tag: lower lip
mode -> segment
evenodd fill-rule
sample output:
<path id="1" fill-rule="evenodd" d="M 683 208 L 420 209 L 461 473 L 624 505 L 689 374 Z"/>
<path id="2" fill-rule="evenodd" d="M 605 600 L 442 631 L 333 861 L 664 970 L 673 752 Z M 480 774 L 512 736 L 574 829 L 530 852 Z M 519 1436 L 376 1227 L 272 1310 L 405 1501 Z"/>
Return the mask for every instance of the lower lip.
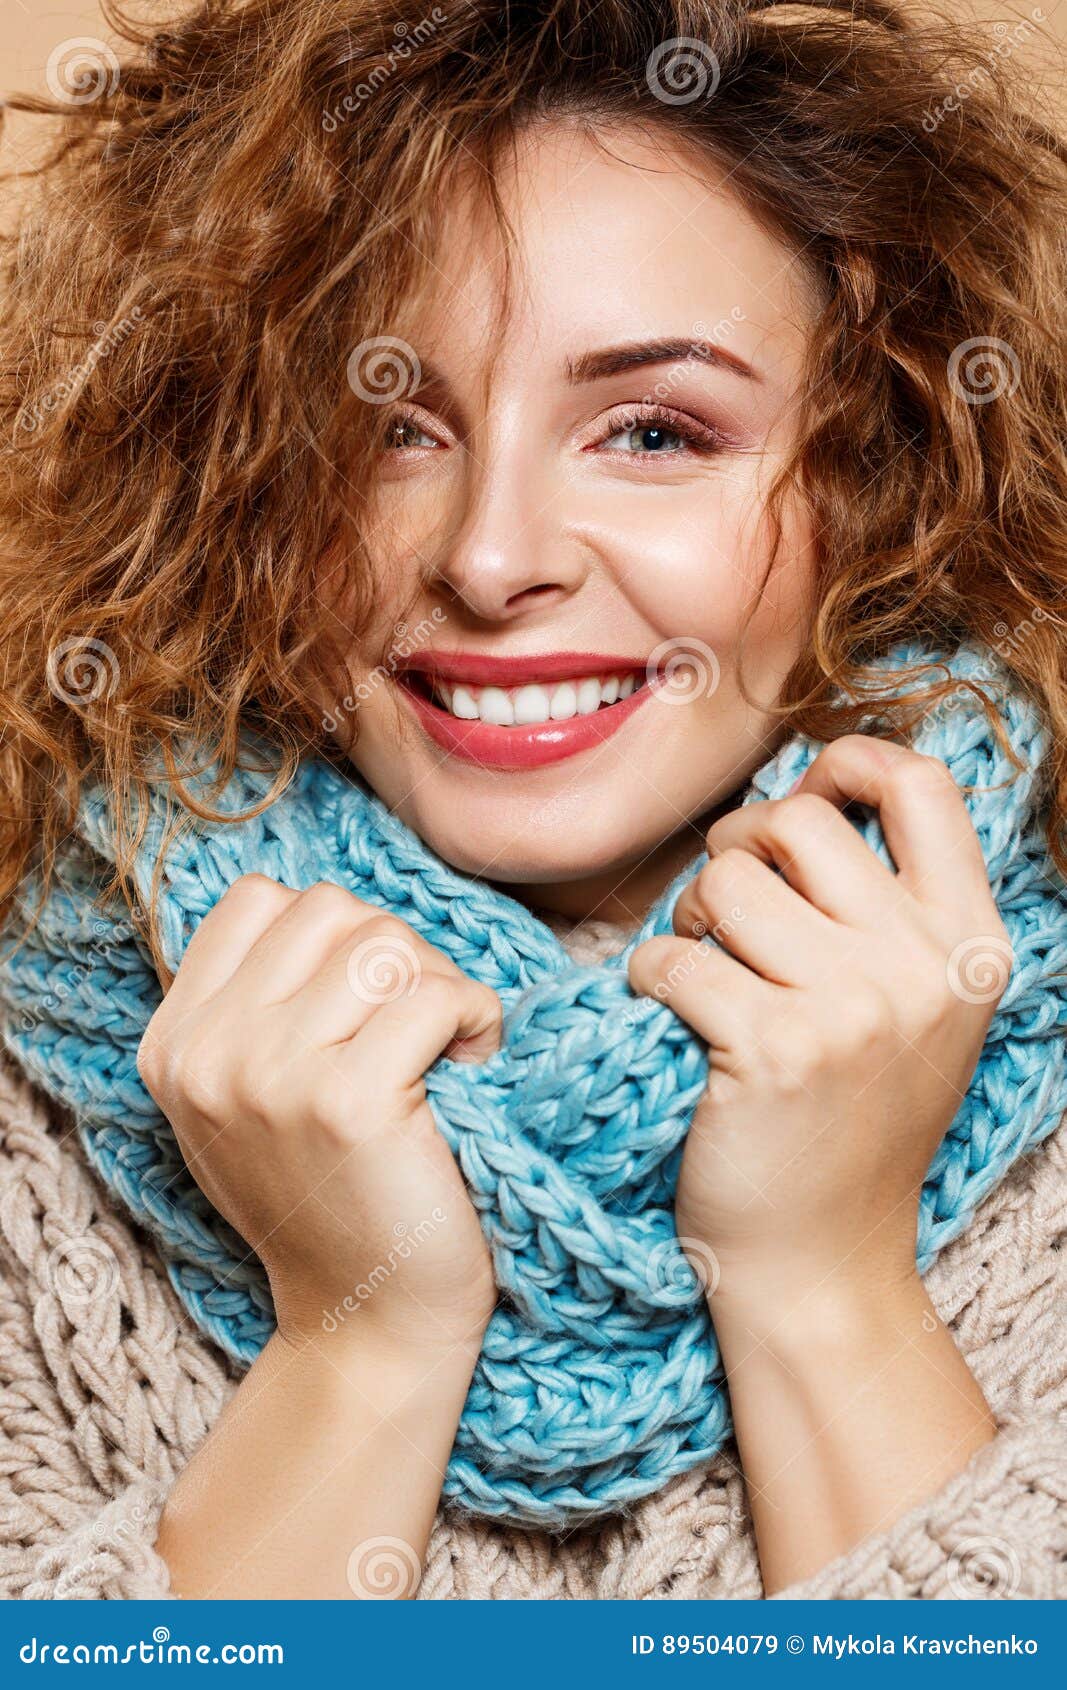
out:
<path id="1" fill-rule="evenodd" d="M 476 720 L 458 719 L 401 683 L 399 689 L 429 737 L 449 755 L 476 766 L 500 770 L 524 770 L 556 763 L 602 743 L 618 731 L 651 696 L 656 684 L 654 680 L 643 685 L 627 699 L 585 715 L 558 722 L 551 721 L 523 727 L 503 727 Z"/>

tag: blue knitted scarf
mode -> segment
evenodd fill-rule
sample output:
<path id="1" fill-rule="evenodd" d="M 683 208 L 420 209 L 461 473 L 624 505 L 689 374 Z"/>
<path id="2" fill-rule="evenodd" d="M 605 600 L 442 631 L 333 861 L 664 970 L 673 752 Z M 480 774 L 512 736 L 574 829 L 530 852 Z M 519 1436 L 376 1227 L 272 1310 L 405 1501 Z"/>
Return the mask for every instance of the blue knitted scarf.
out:
<path id="1" fill-rule="evenodd" d="M 710 1458 L 726 1438 L 729 1413 L 714 1335 L 700 1288 L 676 1242 L 671 1205 L 686 1127 L 706 1079 L 706 1049 L 665 1005 L 630 993 L 625 961 L 636 943 L 669 929 L 672 904 L 697 862 L 664 894 L 624 953 L 598 966 L 576 966 L 547 927 L 516 901 L 444 864 L 373 796 L 325 762 L 307 760 L 282 796 L 255 818 L 200 826 L 169 851 L 159 907 L 163 952 L 174 969 L 198 924 L 233 880 L 255 870 L 297 889 L 325 878 L 396 914 L 504 1000 L 504 1048 L 480 1068 L 441 1060 L 426 1078 L 436 1122 L 461 1166 L 489 1243 L 502 1300 L 488 1327 L 448 1469 L 444 1494 L 471 1513 L 555 1528 L 615 1511 Z M 135 1069 L 135 1050 L 161 993 L 143 945 L 130 926 L 92 906 L 112 844 L 108 805 L 97 791 L 82 806 L 79 838 L 32 934 L 0 970 L 5 1042 L 28 1074 L 75 1113 L 84 1149 L 99 1176 L 158 1241 L 178 1296 L 194 1322 L 232 1357 L 249 1363 L 273 1331 L 272 1303 L 262 1266 L 201 1195 Z M 1010 740 L 1026 767 L 1016 775 L 967 689 L 926 715 L 912 743 L 945 761 L 966 797 L 1016 959 L 970 1088 L 931 1165 L 921 1199 L 916 1253 L 921 1269 L 959 1232 L 1010 1165 L 1051 1133 L 1067 1106 L 1067 888 L 1051 872 L 1041 832 L 1041 766 L 1049 741 L 1039 714 L 990 654 L 966 646 L 941 661 L 997 691 Z M 757 773 L 743 801 L 784 796 L 820 748 L 797 736 Z M 163 833 L 162 803 L 141 849 L 136 878 L 146 903 Z M 224 795 L 227 813 L 248 808 L 263 790 L 263 777 L 240 773 Z M 855 823 L 891 867 L 876 817 Z M 979 938 L 969 974 L 976 993 L 987 989 Z M 909 645 L 888 654 L 892 664 L 933 656 Z"/>

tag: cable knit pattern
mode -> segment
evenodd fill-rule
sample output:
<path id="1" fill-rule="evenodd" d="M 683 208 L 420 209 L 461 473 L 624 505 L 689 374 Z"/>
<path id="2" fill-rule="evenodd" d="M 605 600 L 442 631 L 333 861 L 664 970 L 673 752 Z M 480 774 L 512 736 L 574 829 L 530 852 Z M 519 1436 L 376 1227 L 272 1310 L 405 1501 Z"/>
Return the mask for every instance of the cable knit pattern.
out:
<path id="1" fill-rule="evenodd" d="M 664 895 L 625 950 L 599 966 L 577 965 L 542 921 L 508 897 L 449 868 L 377 800 L 328 764 L 307 761 L 283 796 L 252 819 L 205 827 L 168 854 L 159 914 L 167 963 L 175 968 L 196 926 L 232 880 L 254 869 L 297 888 L 328 879 L 395 913 L 501 995 L 507 1011 L 503 1049 L 482 1066 L 439 1062 L 426 1078 L 437 1124 L 459 1160 L 486 1233 L 503 1298 L 491 1321 L 458 1431 L 444 1490 L 470 1513 L 560 1527 L 614 1512 L 709 1459 L 728 1435 L 727 1399 L 703 1293 L 675 1240 L 671 1201 L 686 1128 L 707 1076 L 704 1045 L 663 1003 L 631 994 L 624 965 L 634 943 L 669 928 L 673 903 L 691 867 Z M 137 1218 L 160 1238 L 176 1291 L 199 1325 L 236 1359 L 252 1359 L 273 1325 L 266 1277 L 184 1171 L 172 1134 L 136 1075 L 135 1051 L 160 989 L 133 930 L 92 908 L 101 862 L 113 849 L 109 808 L 98 793 L 82 809 L 82 842 L 32 934 L 3 968 L 7 1045 L 42 1086 L 75 1109 L 91 1163 Z M 1048 740 L 1038 712 L 985 653 L 967 647 L 941 660 L 953 675 L 995 685 L 1011 742 L 1025 764 L 1017 775 L 966 688 L 921 723 L 915 745 L 943 759 L 965 794 L 1016 957 L 970 1089 L 928 1172 L 920 1206 L 918 1253 L 923 1266 L 959 1231 L 1014 1160 L 1051 1133 L 1067 1105 L 1067 895 L 1051 877 L 1042 831 L 1040 770 Z M 819 747 L 794 738 L 756 775 L 745 801 L 785 795 Z M 960 994 L 981 997 L 1006 962 L 996 940 L 978 936 L 953 959 Z M 374 968 L 412 966 L 402 941 L 385 939 L 366 963 L 365 991 L 383 990 Z M 162 813 L 154 815 L 137 866 L 144 899 L 161 853 Z M 245 773 L 225 793 L 226 808 L 245 812 L 264 787 Z M 858 824 L 874 850 L 891 862 L 874 815 Z M 893 666 L 930 657 L 909 646 L 885 659 Z"/>

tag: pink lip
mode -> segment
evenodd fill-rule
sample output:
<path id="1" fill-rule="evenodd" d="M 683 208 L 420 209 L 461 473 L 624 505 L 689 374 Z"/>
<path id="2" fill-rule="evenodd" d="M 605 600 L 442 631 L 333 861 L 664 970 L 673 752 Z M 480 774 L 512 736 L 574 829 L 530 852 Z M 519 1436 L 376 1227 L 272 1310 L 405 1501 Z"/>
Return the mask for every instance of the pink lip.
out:
<path id="1" fill-rule="evenodd" d="M 401 681 L 398 688 L 429 737 L 452 757 L 477 766 L 500 770 L 522 770 L 549 765 L 591 748 L 615 734 L 652 694 L 656 681 L 642 685 L 628 698 L 589 715 L 523 727 L 507 727 L 456 718 Z M 528 658 L 469 657 L 459 653 L 423 653 L 405 665 L 406 669 L 476 685 L 516 686 L 528 681 L 556 681 L 579 675 L 640 672 L 642 660 L 617 659 L 599 654 L 546 654 Z"/>

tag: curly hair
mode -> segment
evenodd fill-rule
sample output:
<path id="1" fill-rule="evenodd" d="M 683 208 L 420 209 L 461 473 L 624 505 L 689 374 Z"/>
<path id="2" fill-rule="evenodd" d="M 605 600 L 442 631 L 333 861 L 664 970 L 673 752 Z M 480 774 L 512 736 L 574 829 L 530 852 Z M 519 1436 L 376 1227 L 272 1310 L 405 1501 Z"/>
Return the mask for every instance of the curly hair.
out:
<path id="1" fill-rule="evenodd" d="M 790 725 L 824 739 L 852 730 L 875 701 L 888 733 L 952 684 L 935 676 L 905 700 L 875 686 L 870 661 L 901 638 L 984 642 L 1038 701 L 1050 725 L 1047 840 L 1054 863 L 1067 871 L 1067 335 L 1067 152 L 1054 124 L 1033 114 L 1001 38 L 915 18 L 887 0 L 615 0 L 437 6 L 404 34 L 384 0 L 206 0 L 159 30 L 109 5 L 106 20 L 122 44 L 64 90 L 8 103 L 58 120 L 61 129 L 3 261 L 7 308 L 0 333 L 0 638 L 2 642 L 0 914 L 32 868 L 49 876 L 89 777 L 118 797 L 132 853 L 150 784 L 165 778 L 196 815 L 213 815 L 207 799 L 185 793 L 191 750 L 225 782 L 250 727 L 276 750 L 278 791 L 301 756 L 328 748 L 308 674 L 333 687 L 344 659 L 322 588 L 341 571 L 349 633 L 367 629 L 375 591 L 360 519 L 382 437 L 382 407 L 362 402 L 345 376 L 352 349 L 390 331 L 401 303 L 423 284 L 442 205 L 458 171 L 469 167 L 495 206 L 494 170 L 523 125 L 562 116 L 589 128 L 631 123 L 724 165 L 739 198 L 809 264 L 823 300 L 810 345 L 800 440 L 780 483 L 804 490 L 817 538 L 817 578 L 811 635 L 777 702 Z"/>

